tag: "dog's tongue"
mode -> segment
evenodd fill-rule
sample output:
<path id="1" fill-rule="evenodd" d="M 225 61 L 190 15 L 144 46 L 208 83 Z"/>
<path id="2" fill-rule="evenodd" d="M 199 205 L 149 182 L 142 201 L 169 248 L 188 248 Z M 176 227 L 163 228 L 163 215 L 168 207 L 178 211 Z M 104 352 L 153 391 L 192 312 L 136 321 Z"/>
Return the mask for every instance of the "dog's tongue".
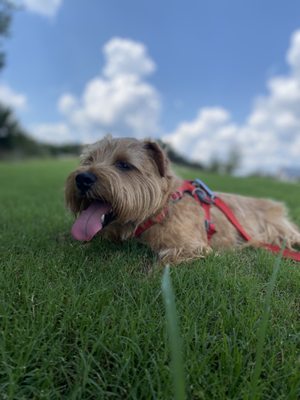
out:
<path id="1" fill-rule="evenodd" d="M 109 211 L 111 207 L 109 204 L 98 201 L 94 201 L 87 209 L 82 212 L 75 222 L 73 226 L 71 231 L 72 235 L 76 240 L 83 241 L 90 241 L 102 228 L 101 217 Z"/>

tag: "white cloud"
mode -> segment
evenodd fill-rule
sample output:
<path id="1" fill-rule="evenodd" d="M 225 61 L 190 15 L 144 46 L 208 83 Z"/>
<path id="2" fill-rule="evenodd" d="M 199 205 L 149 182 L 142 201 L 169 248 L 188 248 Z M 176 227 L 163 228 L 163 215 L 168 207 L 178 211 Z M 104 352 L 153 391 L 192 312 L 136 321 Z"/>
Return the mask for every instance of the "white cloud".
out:
<path id="1" fill-rule="evenodd" d="M 113 38 L 105 45 L 103 50 L 107 61 L 107 63 L 103 71 L 104 75 L 109 78 L 112 78 L 125 75 L 141 76 L 150 74 L 155 71 L 156 65 L 148 56 L 145 46 L 141 44 L 127 39 L 119 38 Z"/>
<path id="2" fill-rule="evenodd" d="M 157 135 L 160 131 L 159 120 L 161 105 L 160 97 L 156 89 L 144 80 L 145 76 L 151 74 L 155 69 L 155 64 L 149 56 L 144 45 L 127 39 L 114 38 L 105 44 L 103 51 L 105 58 L 105 64 L 100 75 L 93 78 L 87 82 L 81 96 L 76 96 L 67 92 L 58 99 L 58 108 L 64 119 L 64 123 L 73 134 L 73 141 L 87 142 L 96 140 L 108 132 L 112 132 L 116 135 L 141 137 Z M 52 140 L 51 130 L 40 129 L 36 126 L 34 134 L 44 140 Z M 47 131 L 51 135 L 47 138 Z"/>
<path id="3" fill-rule="evenodd" d="M 208 164 L 212 157 L 225 161 L 229 152 L 234 148 L 237 147 L 236 138 L 238 127 L 232 122 L 230 114 L 224 109 L 220 107 L 207 107 L 200 110 L 196 117 L 193 121 L 181 123 L 173 133 L 166 135 L 164 139 L 169 142 L 181 153 L 196 161 L 200 161 Z"/>
<path id="4" fill-rule="evenodd" d="M 291 67 L 294 73 L 299 73 L 300 71 L 300 30 L 296 30 L 292 35 L 290 48 L 288 50 L 286 58 L 287 62 Z"/>
<path id="5" fill-rule="evenodd" d="M 63 114 L 67 114 L 73 110 L 76 106 L 77 105 L 77 101 L 75 97 L 72 95 L 68 93 L 67 93 L 63 95 L 62 95 L 59 100 L 58 103 L 58 107 L 59 111 Z"/>
<path id="6" fill-rule="evenodd" d="M 300 29 L 292 35 L 290 48 L 287 53 L 287 61 L 290 68 L 289 73 L 283 76 L 275 76 L 267 82 L 268 94 L 257 98 L 254 102 L 253 108 L 246 120 L 243 124 L 235 124 L 229 112 L 221 108 L 207 108 L 200 110 L 195 120 L 181 124 L 172 132 L 164 137 L 180 152 L 197 160 L 206 163 L 214 156 L 225 160 L 231 149 L 235 148 L 241 151 L 243 163 L 241 167 L 241 172 L 249 172 L 259 170 L 274 172 L 284 166 L 300 166 L 300 54 Z"/>
<path id="7" fill-rule="evenodd" d="M 195 160 L 207 163 L 213 158 L 225 160 L 233 149 L 240 150 L 243 162 L 240 171 L 245 173 L 260 170 L 274 172 L 285 166 L 300 166 L 300 30 L 292 35 L 290 47 L 286 57 L 289 68 L 288 74 L 273 77 L 266 82 L 267 94 L 256 98 L 251 111 L 243 123 L 236 123 L 230 112 L 222 107 L 207 107 L 200 109 L 194 120 L 180 123 L 174 131 L 163 135 L 178 151 Z M 109 131 L 117 136 L 130 136 L 141 137 L 162 135 L 160 124 L 161 100 L 159 92 L 145 79 L 157 69 L 155 64 L 148 54 L 144 44 L 127 39 L 113 38 L 103 46 L 105 62 L 100 74 L 88 81 L 80 95 L 65 93 L 58 99 L 58 109 L 61 114 L 61 121 L 54 124 L 35 125 L 34 133 L 40 140 L 61 142 L 66 141 L 93 142 Z"/>
<path id="8" fill-rule="evenodd" d="M 34 136 L 39 140 L 43 142 L 55 143 L 58 144 L 71 142 L 73 141 L 73 137 L 68 126 L 63 123 L 51 123 L 47 124 L 39 124 L 31 126 L 31 131 Z"/>
<path id="9" fill-rule="evenodd" d="M 21 0 L 21 4 L 29 11 L 35 13 L 45 16 L 49 17 L 53 17 L 57 12 L 61 5 L 63 0 Z"/>
<path id="10" fill-rule="evenodd" d="M 5 84 L 0 84 L 0 102 L 5 105 L 17 110 L 23 110 L 26 108 L 27 104 L 27 99 L 25 95 L 20 93 L 18 93 L 15 91 L 9 86 Z"/>

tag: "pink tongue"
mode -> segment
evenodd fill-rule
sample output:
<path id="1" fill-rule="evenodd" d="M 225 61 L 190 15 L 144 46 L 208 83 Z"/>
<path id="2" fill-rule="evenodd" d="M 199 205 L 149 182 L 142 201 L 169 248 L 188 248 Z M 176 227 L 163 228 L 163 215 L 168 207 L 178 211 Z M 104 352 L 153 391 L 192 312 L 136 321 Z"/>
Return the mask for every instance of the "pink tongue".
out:
<path id="1" fill-rule="evenodd" d="M 83 241 L 90 241 L 102 228 L 101 217 L 109 211 L 111 207 L 109 204 L 98 201 L 94 201 L 87 209 L 82 212 L 75 222 L 73 226 L 71 231 L 72 235 L 76 240 Z"/>

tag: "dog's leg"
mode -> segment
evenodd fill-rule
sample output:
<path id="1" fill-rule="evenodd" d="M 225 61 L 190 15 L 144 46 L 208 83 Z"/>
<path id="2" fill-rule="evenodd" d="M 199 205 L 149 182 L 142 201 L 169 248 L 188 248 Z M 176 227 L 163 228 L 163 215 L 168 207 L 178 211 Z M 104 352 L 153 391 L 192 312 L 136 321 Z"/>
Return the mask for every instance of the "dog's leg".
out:
<path id="1" fill-rule="evenodd" d="M 159 259 L 162 264 L 177 264 L 195 259 L 203 258 L 211 251 L 211 247 L 208 241 L 207 234 L 205 229 L 204 214 L 202 207 L 190 196 L 185 196 L 182 200 L 171 204 L 168 211 L 168 217 L 164 220 L 162 224 L 157 224 L 153 226 L 149 230 L 145 231 L 140 239 L 144 243 L 149 245 L 154 252 L 158 255 Z"/>
<path id="2" fill-rule="evenodd" d="M 281 245 L 285 240 L 287 248 L 292 249 L 294 245 L 300 245 L 300 234 L 299 229 L 294 223 L 289 220 L 287 210 L 285 206 L 280 203 L 272 202 L 272 206 L 265 215 L 266 221 L 265 226 L 267 237 L 271 243 Z"/>
<path id="3" fill-rule="evenodd" d="M 285 229 L 287 230 L 286 239 L 287 243 L 287 247 L 293 249 L 293 246 L 300 246 L 300 233 L 299 229 L 296 225 L 291 222 L 286 218 L 285 221 Z"/>
<path id="4" fill-rule="evenodd" d="M 209 246 L 205 245 L 193 249 L 181 248 L 171 248 L 158 251 L 159 260 L 163 265 L 168 264 L 175 265 L 184 262 L 186 262 L 206 257 L 212 250 Z"/>

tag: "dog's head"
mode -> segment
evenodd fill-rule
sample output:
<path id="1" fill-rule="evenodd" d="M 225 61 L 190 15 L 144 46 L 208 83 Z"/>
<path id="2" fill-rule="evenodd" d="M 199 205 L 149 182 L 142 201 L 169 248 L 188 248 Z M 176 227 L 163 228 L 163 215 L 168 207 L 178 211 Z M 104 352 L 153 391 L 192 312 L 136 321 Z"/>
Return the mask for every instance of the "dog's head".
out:
<path id="1" fill-rule="evenodd" d="M 65 194 L 67 206 L 78 217 L 73 227 L 73 236 L 80 240 L 89 240 L 104 227 L 109 226 L 113 221 L 123 224 L 133 223 L 137 225 L 159 210 L 165 202 L 169 192 L 171 177 L 168 160 L 160 146 L 155 142 L 146 140 L 142 141 L 130 138 L 114 139 L 107 135 L 104 139 L 86 148 L 81 157 L 80 166 L 67 177 Z"/>

